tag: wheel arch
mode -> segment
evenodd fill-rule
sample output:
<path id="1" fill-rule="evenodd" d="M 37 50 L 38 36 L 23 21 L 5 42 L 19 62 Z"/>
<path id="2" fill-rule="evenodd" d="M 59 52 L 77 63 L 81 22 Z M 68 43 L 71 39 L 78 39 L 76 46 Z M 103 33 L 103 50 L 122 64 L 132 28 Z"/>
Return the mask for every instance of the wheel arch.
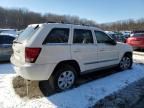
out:
<path id="1" fill-rule="evenodd" d="M 127 52 L 125 52 L 123 56 L 128 56 L 132 57 L 133 53 L 129 51 Z"/>
<path id="2" fill-rule="evenodd" d="M 79 76 L 81 71 L 79 63 L 75 60 L 65 60 L 60 62 L 59 62 L 54 69 L 52 75 L 54 75 L 56 71 L 57 70 L 65 66 L 65 65 L 69 65 L 73 67 L 76 71 Z"/>
<path id="3" fill-rule="evenodd" d="M 122 68 L 121 65 L 121 61 L 123 58 L 124 57 L 129 57 L 130 59 L 130 66 L 129 64 L 128 68 L 125 69 L 130 69 L 132 66 L 133 62 L 132 55 L 134 53 L 130 52 L 125 52 L 122 57 L 120 61 L 118 66 L 119 70 L 125 70 L 122 65 Z"/>

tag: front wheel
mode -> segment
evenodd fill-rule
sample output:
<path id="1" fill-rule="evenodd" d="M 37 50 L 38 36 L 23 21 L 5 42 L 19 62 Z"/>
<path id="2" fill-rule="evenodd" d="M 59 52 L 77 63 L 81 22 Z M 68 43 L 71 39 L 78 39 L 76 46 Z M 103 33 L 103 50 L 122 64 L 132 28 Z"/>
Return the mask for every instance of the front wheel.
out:
<path id="1" fill-rule="evenodd" d="M 122 70 L 130 69 L 132 66 L 133 61 L 131 56 L 127 55 L 124 55 L 119 64 L 119 69 Z"/>
<path id="2" fill-rule="evenodd" d="M 54 90 L 59 91 L 64 91 L 73 87 L 73 85 L 74 85 L 77 78 L 77 74 L 75 70 L 72 66 L 68 65 L 64 65 L 66 66 L 62 66 L 62 68 L 58 70 L 57 69 L 55 73 L 50 80 L 51 85 L 52 85 Z"/>

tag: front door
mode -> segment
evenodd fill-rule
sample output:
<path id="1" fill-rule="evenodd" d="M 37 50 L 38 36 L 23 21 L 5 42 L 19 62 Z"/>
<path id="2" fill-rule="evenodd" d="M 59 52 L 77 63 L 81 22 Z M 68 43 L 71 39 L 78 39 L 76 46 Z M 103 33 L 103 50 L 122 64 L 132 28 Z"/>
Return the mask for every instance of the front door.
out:
<path id="1" fill-rule="evenodd" d="M 111 42 L 112 40 L 108 35 L 101 31 L 95 31 L 95 35 L 97 40 L 98 56 L 99 61 L 98 62 L 99 66 L 102 67 L 113 65 L 118 64 L 119 58 L 119 54 L 118 50 L 117 45 L 114 45 L 108 42 Z"/>

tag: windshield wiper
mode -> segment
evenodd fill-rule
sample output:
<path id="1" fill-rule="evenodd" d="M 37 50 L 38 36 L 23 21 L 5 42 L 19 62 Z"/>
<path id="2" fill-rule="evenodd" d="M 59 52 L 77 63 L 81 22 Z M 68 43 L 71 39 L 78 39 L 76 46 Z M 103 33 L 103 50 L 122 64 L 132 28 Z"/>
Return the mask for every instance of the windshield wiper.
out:
<path id="1" fill-rule="evenodd" d="M 22 43 L 15 40 L 14 39 L 13 43 L 17 43 L 22 44 Z"/>

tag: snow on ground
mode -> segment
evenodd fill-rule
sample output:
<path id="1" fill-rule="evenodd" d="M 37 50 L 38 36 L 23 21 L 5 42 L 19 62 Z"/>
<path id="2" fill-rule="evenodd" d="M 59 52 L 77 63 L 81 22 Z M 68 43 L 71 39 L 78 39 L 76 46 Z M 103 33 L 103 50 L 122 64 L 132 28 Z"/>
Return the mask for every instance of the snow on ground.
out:
<path id="1" fill-rule="evenodd" d="M 144 53 L 142 57 L 142 55 L 137 55 L 139 54 L 135 55 L 137 54 L 133 55 L 134 61 L 134 62 L 139 63 L 143 63 L 144 65 Z"/>
<path id="2" fill-rule="evenodd" d="M 78 87 L 65 92 L 59 93 L 57 93 L 48 97 L 44 97 L 29 99 L 27 97 L 23 98 L 21 98 L 16 94 L 12 84 L 12 79 L 16 76 L 13 69 L 11 64 L 0 64 L 0 107 L 3 108 L 49 108 L 86 108 L 92 106 L 99 100 L 125 87 L 129 84 L 130 84 L 142 78 L 144 78 L 144 65 L 136 64 L 133 65 L 133 69 L 113 74 L 103 78 L 98 79 L 82 85 Z"/>
<path id="3" fill-rule="evenodd" d="M 12 67 L 13 66 L 8 63 L 6 64 L 2 63 L 4 64 L 0 64 L 0 74 L 10 74 L 14 73 L 14 71 Z"/>

